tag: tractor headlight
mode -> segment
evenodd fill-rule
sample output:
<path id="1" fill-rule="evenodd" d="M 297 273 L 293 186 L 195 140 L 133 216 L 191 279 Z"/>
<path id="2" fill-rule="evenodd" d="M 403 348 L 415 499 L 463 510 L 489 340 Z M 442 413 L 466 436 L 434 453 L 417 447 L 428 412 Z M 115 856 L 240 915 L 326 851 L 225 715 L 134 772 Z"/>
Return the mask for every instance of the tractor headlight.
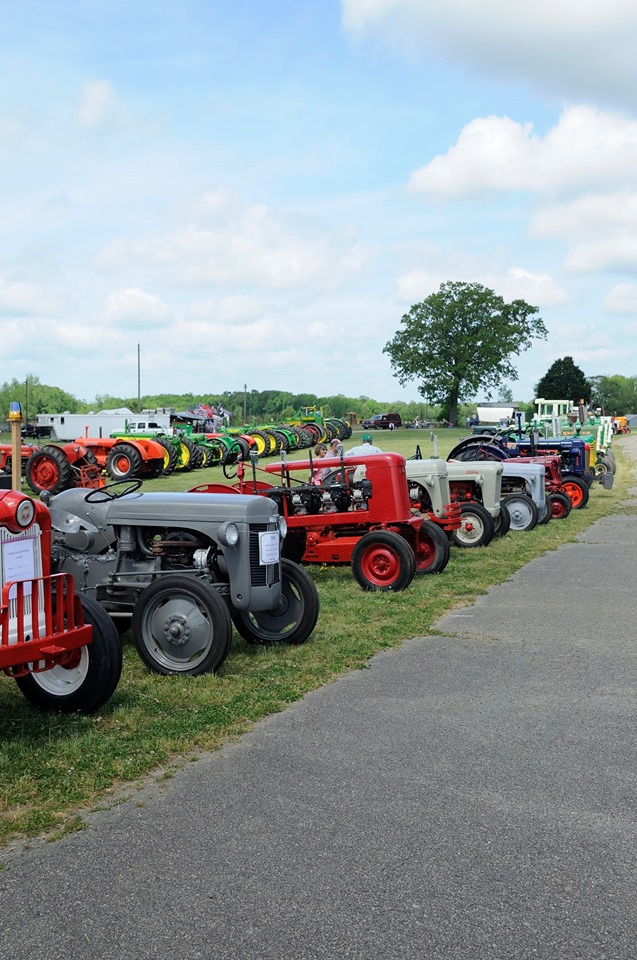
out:
<path id="1" fill-rule="evenodd" d="M 218 538 L 224 546 L 233 547 L 239 542 L 239 531 L 237 525 L 233 522 L 229 521 L 229 522 L 222 523 L 218 529 Z"/>
<path id="2" fill-rule="evenodd" d="M 17 525 L 22 528 L 26 528 L 30 526 L 34 519 L 35 515 L 35 505 L 33 501 L 29 499 L 24 499 L 17 505 L 15 516 Z"/>
<path id="3" fill-rule="evenodd" d="M 281 541 L 286 538 L 287 532 L 287 522 L 284 516 L 279 516 L 278 521 L 279 533 Z"/>

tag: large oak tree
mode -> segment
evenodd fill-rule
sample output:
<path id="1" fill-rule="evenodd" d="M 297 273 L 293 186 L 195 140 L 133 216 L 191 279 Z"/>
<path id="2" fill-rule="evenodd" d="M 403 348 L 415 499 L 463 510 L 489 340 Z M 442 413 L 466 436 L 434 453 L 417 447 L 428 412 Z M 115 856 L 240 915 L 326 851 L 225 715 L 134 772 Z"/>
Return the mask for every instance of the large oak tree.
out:
<path id="1" fill-rule="evenodd" d="M 385 346 L 383 352 L 389 355 L 392 367 L 401 384 L 417 379 L 419 393 L 424 397 L 444 405 L 450 422 L 457 422 L 458 403 L 480 394 L 490 399 L 492 389 L 503 387 L 503 380 L 517 380 L 517 372 L 510 359 L 528 349 L 535 338 L 546 339 L 547 331 L 535 307 L 520 299 L 508 303 L 493 291 L 477 283 L 449 282 L 442 284 L 439 290 L 411 308 L 401 319 L 401 328 Z"/>

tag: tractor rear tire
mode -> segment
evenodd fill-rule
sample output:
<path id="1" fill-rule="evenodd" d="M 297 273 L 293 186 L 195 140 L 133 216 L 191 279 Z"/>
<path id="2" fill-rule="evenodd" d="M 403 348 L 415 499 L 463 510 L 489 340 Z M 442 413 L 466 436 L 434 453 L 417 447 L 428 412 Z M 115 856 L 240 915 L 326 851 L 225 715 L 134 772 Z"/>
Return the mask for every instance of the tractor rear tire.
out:
<path id="1" fill-rule="evenodd" d="M 137 449 L 131 445 L 126 443 L 117 443 L 110 451 L 107 457 L 106 466 L 106 470 L 110 478 L 115 481 L 142 477 L 142 459 L 141 455 Z"/>
<path id="2" fill-rule="evenodd" d="M 199 469 L 203 467 L 205 462 L 205 454 L 203 449 L 198 443 L 193 443 L 192 464 L 193 464 L 192 469 Z"/>
<path id="3" fill-rule="evenodd" d="M 115 625 L 100 604 L 88 596 L 80 595 L 84 622 L 92 625 L 92 640 L 90 644 L 68 653 L 64 662 L 48 670 L 16 678 L 16 683 L 28 701 L 40 709 L 56 709 L 65 713 L 79 711 L 87 713 L 96 711 L 106 703 L 116 689 L 122 671 L 122 645 Z"/>
<path id="4" fill-rule="evenodd" d="M 421 575 L 439 573 L 443 571 L 449 562 L 450 554 L 449 538 L 438 524 L 430 520 L 424 520 L 416 535 L 416 544 L 414 550 L 416 566 L 415 575 Z"/>
<path id="5" fill-rule="evenodd" d="M 281 600 L 277 608 L 258 612 L 244 611 L 236 611 L 232 613 L 233 622 L 240 635 L 250 644 L 260 644 L 283 643 L 291 645 L 298 645 L 304 643 L 313 631 L 317 621 L 319 612 L 319 599 L 318 592 L 313 580 L 305 570 L 290 560 L 284 558 L 281 563 L 282 579 L 282 589 Z"/>
<path id="6" fill-rule="evenodd" d="M 453 531 L 451 535 L 452 542 L 458 547 L 471 548 L 487 546 L 493 538 L 495 530 L 493 521 L 489 513 L 481 504 L 474 502 L 461 503 L 462 524 L 460 528 Z"/>
<path id="7" fill-rule="evenodd" d="M 178 456 L 175 445 L 165 438 L 156 437 L 157 441 L 165 450 L 163 467 L 162 471 L 162 475 L 170 475 L 176 468 Z"/>
<path id="8" fill-rule="evenodd" d="M 395 532 L 380 530 L 365 533 L 356 544 L 353 550 L 351 562 L 352 571 L 356 580 L 364 590 L 385 592 L 402 590 L 409 586 L 414 577 L 416 565 L 414 552 L 407 540 Z"/>
<path id="9" fill-rule="evenodd" d="M 140 658 L 151 671 L 164 675 L 196 676 L 204 673 L 215 672 L 225 660 L 230 648 L 232 627 L 228 608 L 214 586 L 206 586 L 194 576 L 177 574 L 160 578 L 148 586 L 140 595 L 133 610 L 132 625 L 133 638 Z"/>
<path id="10" fill-rule="evenodd" d="M 52 445 L 45 445 L 28 459 L 26 466 L 26 478 L 30 487 L 34 492 L 39 493 L 46 490 L 53 494 L 74 486 L 73 470 L 64 453 L 59 447 Z"/>
<path id="11" fill-rule="evenodd" d="M 538 524 L 538 508 L 534 501 L 528 496 L 521 494 L 512 494 L 505 498 L 507 507 L 509 511 L 511 519 L 510 529 L 517 532 L 522 531 L 526 532 L 531 530 Z"/>

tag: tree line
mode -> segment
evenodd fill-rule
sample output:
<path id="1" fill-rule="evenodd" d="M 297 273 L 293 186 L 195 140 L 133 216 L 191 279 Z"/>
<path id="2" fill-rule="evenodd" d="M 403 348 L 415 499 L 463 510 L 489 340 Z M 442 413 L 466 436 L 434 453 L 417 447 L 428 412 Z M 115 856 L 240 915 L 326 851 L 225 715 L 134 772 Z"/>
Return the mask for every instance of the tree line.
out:
<path id="1" fill-rule="evenodd" d="M 294 418 L 303 408 L 312 407 L 322 409 L 325 416 L 347 418 L 353 414 L 357 421 L 388 410 L 399 413 L 405 421 L 422 420 L 436 421 L 442 418 L 441 405 L 429 404 L 424 400 L 412 402 L 396 401 L 385 403 L 366 396 L 350 397 L 343 394 L 324 396 L 308 393 L 297 394 L 280 390 L 243 390 L 200 394 L 190 393 L 182 394 L 166 393 L 137 397 L 100 394 L 90 404 L 57 387 L 41 383 L 37 376 L 29 375 L 22 382 L 15 379 L 0 385 L 0 417 L 7 415 L 11 401 L 21 402 L 23 418 L 34 419 L 39 414 L 100 412 L 100 410 L 126 407 L 135 413 L 143 409 L 170 408 L 182 413 L 201 404 L 219 406 L 230 412 L 233 424 L 263 422 L 285 422 Z"/>

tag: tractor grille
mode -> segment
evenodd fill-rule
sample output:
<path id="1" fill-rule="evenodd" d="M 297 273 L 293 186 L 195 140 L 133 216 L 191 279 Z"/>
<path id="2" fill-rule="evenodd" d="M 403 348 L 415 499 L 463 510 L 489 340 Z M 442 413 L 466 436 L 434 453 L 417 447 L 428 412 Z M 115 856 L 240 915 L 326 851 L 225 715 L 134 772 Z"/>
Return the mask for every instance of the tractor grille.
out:
<path id="1" fill-rule="evenodd" d="M 253 586 L 271 585 L 280 581 L 280 564 L 261 564 L 259 560 L 259 533 L 277 531 L 279 526 L 276 522 L 268 524 L 250 524 L 250 579 Z"/>

